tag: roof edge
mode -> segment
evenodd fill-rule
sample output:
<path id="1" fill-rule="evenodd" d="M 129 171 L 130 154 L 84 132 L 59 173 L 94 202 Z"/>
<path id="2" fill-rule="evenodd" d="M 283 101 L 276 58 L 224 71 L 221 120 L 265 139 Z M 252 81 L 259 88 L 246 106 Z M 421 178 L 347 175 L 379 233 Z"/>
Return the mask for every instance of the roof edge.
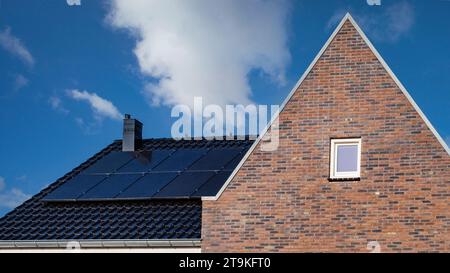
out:
<path id="1" fill-rule="evenodd" d="M 171 248 L 175 247 L 180 248 L 184 248 L 201 247 L 201 239 L 195 240 L 176 239 L 168 240 L 135 240 L 131 239 L 129 240 L 34 240 L 22 240 L 24 241 L 16 240 L 17 241 L 9 240 L 0 240 L 0 249 L 37 249 L 41 248 L 52 249 L 65 249 L 72 250 L 67 246 L 70 244 L 74 246 L 78 246 L 83 249 L 86 248 Z"/>
<path id="2" fill-rule="evenodd" d="M 334 39 L 337 34 L 342 28 L 346 21 L 348 21 L 352 24 L 376 57 L 383 67 L 391 77 L 419 115 L 444 149 L 450 156 L 450 150 L 446 143 L 435 129 L 408 92 L 381 56 L 353 18 L 349 12 L 347 12 L 326 42 L 294 86 L 280 107 L 278 112 L 274 115 L 270 121 L 254 142 L 237 166 L 233 171 L 230 176 L 216 195 L 217 196 L 206 197 L 202 197 L 202 201 L 215 201 L 219 199 L 223 192 L 259 143 L 273 123 L 278 117 L 299 87 L 306 78 L 325 51 Z"/>
<path id="3" fill-rule="evenodd" d="M 420 108 L 406 89 L 397 77 L 390 68 L 383 58 L 379 53 L 359 26 L 353 18 L 348 12 L 345 17 L 349 20 L 366 43 L 382 65 L 384 69 L 388 72 L 389 75 L 394 81 L 402 92 L 406 97 L 413 107 L 442 146 L 449 156 L 450 154 L 450 149 L 446 143 L 434 127 Z"/>

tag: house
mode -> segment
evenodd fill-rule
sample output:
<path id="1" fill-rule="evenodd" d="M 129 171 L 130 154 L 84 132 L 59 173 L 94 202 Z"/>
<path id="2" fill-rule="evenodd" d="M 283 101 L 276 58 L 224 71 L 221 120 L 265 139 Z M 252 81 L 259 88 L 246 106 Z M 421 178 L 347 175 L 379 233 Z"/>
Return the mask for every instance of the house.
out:
<path id="1" fill-rule="evenodd" d="M 217 196 L 202 201 L 202 251 L 209 252 L 225 251 L 314 252 L 366 252 L 370 251 L 395 252 L 450 251 L 450 150 L 351 16 L 347 14 L 343 19 L 301 78 L 281 107 L 278 124 L 279 148 L 272 152 L 260 151 L 261 138 L 257 140 Z"/>
<path id="2" fill-rule="evenodd" d="M 113 143 L 8 214 L 0 220 L 0 251 L 58 251 L 74 245 L 85 251 L 104 251 L 267 252 L 444 252 L 450 251 L 450 150 L 351 16 L 347 13 L 286 99 L 278 116 L 279 147 L 273 151 L 260 149 L 264 137 L 276 128 L 272 122 L 256 140 L 200 140 L 142 139 L 140 122 L 127 116 L 124 121 L 124 138 Z"/>

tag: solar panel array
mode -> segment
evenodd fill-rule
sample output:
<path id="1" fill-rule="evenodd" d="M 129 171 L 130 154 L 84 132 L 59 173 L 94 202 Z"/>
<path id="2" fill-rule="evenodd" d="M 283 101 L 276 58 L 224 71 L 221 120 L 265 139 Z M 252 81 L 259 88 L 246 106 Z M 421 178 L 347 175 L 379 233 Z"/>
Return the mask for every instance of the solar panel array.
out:
<path id="1" fill-rule="evenodd" d="M 43 201 L 74 201 L 158 199 L 181 198 L 198 198 L 204 196 L 214 196 L 220 189 L 241 159 L 247 149 L 242 147 L 206 148 L 155 149 L 151 151 L 131 152 L 112 151 L 97 161 L 79 174 L 73 177 L 44 197 Z"/>

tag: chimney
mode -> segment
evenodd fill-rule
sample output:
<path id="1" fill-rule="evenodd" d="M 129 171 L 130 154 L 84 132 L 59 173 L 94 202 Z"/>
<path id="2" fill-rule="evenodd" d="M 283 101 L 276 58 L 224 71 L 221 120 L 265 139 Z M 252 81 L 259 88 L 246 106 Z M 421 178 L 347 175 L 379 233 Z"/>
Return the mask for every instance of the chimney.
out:
<path id="1" fill-rule="evenodd" d="M 122 151 L 125 152 L 131 151 L 135 151 L 141 147 L 142 145 L 142 123 L 136 119 L 132 119 L 130 115 L 129 114 L 125 114 L 123 128 L 123 132 Z"/>

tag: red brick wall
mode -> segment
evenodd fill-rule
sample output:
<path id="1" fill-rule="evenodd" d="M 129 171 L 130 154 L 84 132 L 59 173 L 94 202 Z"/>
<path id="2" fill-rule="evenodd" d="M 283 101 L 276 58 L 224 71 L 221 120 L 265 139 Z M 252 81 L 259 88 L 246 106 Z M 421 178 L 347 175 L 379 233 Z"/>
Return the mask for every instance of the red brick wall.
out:
<path id="1" fill-rule="evenodd" d="M 275 152 L 263 152 L 257 147 L 217 201 L 204 201 L 202 219 L 202 248 L 204 252 L 250 251 L 365 252 L 369 241 L 378 241 L 383 252 L 450 251 L 450 157 L 359 35 L 351 23 L 347 21 L 280 115 L 280 146 Z M 361 180 L 352 182 L 328 182 L 329 170 L 330 137 L 362 137 Z"/>

